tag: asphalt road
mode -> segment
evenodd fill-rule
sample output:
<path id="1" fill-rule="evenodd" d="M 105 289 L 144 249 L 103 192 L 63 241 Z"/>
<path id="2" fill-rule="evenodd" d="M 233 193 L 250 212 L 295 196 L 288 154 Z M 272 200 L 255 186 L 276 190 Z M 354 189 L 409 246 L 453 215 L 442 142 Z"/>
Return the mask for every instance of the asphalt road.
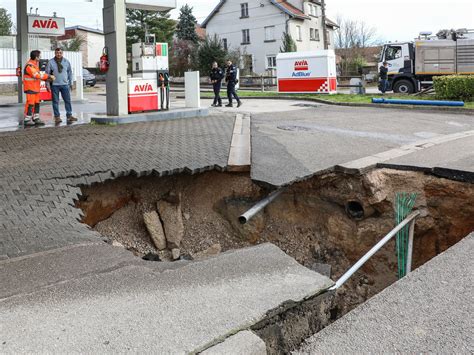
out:
<path id="1" fill-rule="evenodd" d="M 456 133 L 474 130 L 474 118 L 470 115 L 426 112 L 417 110 L 341 107 L 337 106 L 315 105 L 316 106 L 292 112 L 257 113 L 252 115 L 252 178 L 276 185 L 280 185 L 305 176 L 330 169 L 336 165 L 341 164 L 420 141 L 435 139 Z M 426 152 L 432 165 L 456 159 L 456 149 L 461 153 L 458 147 L 453 149 L 445 148 L 452 153 L 441 156 L 436 152 Z M 413 164 L 422 164 L 426 157 L 414 157 Z M 471 170 L 473 164 L 470 160 L 464 166 Z M 459 161 L 458 168 L 463 168 L 463 163 Z"/>

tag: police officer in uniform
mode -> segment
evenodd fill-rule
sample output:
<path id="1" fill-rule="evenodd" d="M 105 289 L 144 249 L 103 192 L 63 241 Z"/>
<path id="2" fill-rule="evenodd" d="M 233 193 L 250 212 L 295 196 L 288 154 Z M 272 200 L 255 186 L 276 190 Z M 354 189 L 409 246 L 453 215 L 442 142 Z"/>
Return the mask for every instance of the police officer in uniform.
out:
<path id="1" fill-rule="evenodd" d="M 213 62 L 212 67 L 210 74 L 210 80 L 213 86 L 214 94 L 214 100 L 212 105 L 210 106 L 217 107 L 222 107 L 222 100 L 220 96 L 220 92 L 222 83 L 222 79 L 224 78 L 224 71 L 219 67 L 217 62 Z"/>
<path id="2" fill-rule="evenodd" d="M 227 90 L 227 94 L 229 102 L 226 106 L 227 107 L 233 107 L 233 103 L 232 98 L 233 96 L 237 101 L 237 107 L 241 107 L 242 103 L 236 92 L 236 91 L 235 87 L 238 82 L 237 75 L 237 69 L 235 65 L 233 65 L 232 61 L 228 59 L 227 63 L 226 76 Z"/>

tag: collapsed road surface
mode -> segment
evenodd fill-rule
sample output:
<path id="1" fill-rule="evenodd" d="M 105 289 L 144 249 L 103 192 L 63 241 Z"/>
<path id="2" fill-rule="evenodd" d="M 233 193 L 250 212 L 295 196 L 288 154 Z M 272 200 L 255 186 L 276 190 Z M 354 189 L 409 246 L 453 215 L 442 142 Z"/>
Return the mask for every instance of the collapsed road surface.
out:
<path id="1" fill-rule="evenodd" d="M 268 350 L 295 349 L 304 338 L 324 327 L 345 310 L 332 311 L 333 294 L 324 291 L 333 284 L 328 278 L 303 266 L 275 247 L 267 244 L 249 248 L 236 249 L 197 261 L 183 260 L 169 264 L 145 261 L 120 247 L 104 244 L 99 234 L 80 222 L 81 214 L 75 203 L 84 201 L 87 189 L 100 188 L 98 183 L 123 184 L 123 180 L 148 175 L 147 179 L 184 172 L 196 174 L 215 169 L 223 171 L 226 167 L 234 116 L 221 114 L 203 119 L 112 127 L 78 127 L 55 130 L 47 129 L 0 135 L 1 193 L 0 207 L 1 225 L 1 285 L 0 313 L 2 318 L 0 344 L 3 353 L 32 349 L 76 349 L 84 351 L 145 351 L 163 346 L 163 350 L 200 351 L 241 330 L 251 330 L 265 340 Z M 372 116 L 375 131 L 389 130 L 387 121 L 395 125 L 397 117 L 379 109 L 345 110 L 335 108 L 333 114 L 351 118 L 345 129 L 331 132 L 326 128 L 301 134 L 302 142 L 314 142 L 303 150 L 293 131 L 279 128 L 278 116 L 272 124 L 268 118 L 257 116 L 254 126 L 252 180 L 243 174 L 232 176 L 245 178 L 245 184 L 263 193 L 245 202 L 250 203 L 268 191 L 269 185 L 278 185 L 315 172 L 319 175 L 291 186 L 302 189 L 288 194 L 271 206 L 260 218 L 269 217 L 270 221 L 282 211 L 303 202 L 304 191 L 319 191 L 321 179 L 329 183 L 325 189 L 332 192 L 339 186 L 350 186 L 365 179 L 341 175 L 346 173 L 381 174 L 377 166 L 398 157 L 414 155 L 464 139 L 472 145 L 472 123 L 463 115 L 429 115 L 420 112 L 407 114 L 414 128 L 403 142 L 386 135 L 376 134 L 361 140 L 360 134 L 347 134 L 356 122 L 367 122 L 367 115 Z M 406 174 L 417 188 L 424 190 L 423 206 L 436 210 L 440 202 L 454 190 L 461 194 L 452 198 L 467 201 L 462 189 L 453 187 L 471 185 L 469 167 L 462 163 L 464 151 L 457 151 L 449 157 L 457 166 L 443 166 L 443 172 L 454 172 L 441 178 L 436 167 L 446 164 L 446 160 L 433 160 L 419 171 L 395 172 L 395 167 L 411 170 L 410 164 L 389 164 L 394 176 Z M 358 200 L 369 220 L 381 212 L 384 228 L 388 228 L 390 199 L 365 207 L 363 197 L 370 197 L 365 188 L 352 190 L 367 193 Z M 333 203 L 333 211 L 338 211 L 340 219 L 332 224 L 333 228 L 346 218 L 345 202 L 320 201 L 317 193 L 303 205 L 312 218 L 316 206 Z M 301 120 L 321 124 L 318 108 L 296 110 Z M 433 256 L 448 247 L 433 236 Z M 186 178 L 200 180 L 219 172 L 210 172 Z M 330 137 L 334 144 L 316 145 L 321 137 Z M 217 209 L 222 219 L 238 211 Z M 362 289 L 370 287 L 369 278 L 360 277 Z M 208 244 L 193 248 L 191 244 L 189 254 L 202 251 Z M 435 132 L 427 132 L 427 123 L 432 121 Z M 207 183 L 211 187 L 223 178 L 217 177 Z M 367 220 L 348 222 L 351 228 Z M 383 172 L 386 181 L 392 180 L 391 173 Z M 331 108 L 322 108 L 326 116 L 332 114 Z M 448 219 L 446 226 L 457 225 L 456 221 Z M 299 321 L 310 326 L 293 327 Z M 401 122 L 394 131 L 402 129 L 406 122 Z M 420 223 L 419 230 L 424 231 L 427 224 Z M 262 124 L 272 128 L 264 133 Z M 328 257 L 316 250 L 315 256 Z M 35 154 L 40 146 L 42 155 Z M 290 124 L 303 123 L 295 119 Z M 307 230 L 309 240 L 313 230 Z M 446 187 L 439 183 L 447 180 Z M 223 251 L 228 245 L 222 242 Z"/>

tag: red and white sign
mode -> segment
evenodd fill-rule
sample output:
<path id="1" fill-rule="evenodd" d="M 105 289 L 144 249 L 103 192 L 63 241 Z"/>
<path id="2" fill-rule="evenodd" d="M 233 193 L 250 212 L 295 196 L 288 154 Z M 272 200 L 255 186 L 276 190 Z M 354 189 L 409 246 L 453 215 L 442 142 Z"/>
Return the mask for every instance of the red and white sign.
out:
<path id="1" fill-rule="evenodd" d="M 287 93 L 336 93 L 337 88 L 336 69 L 336 57 L 333 50 L 319 50 L 321 51 L 305 52 L 281 53 L 277 55 L 277 70 L 278 92 Z"/>
<path id="2" fill-rule="evenodd" d="M 33 34 L 38 34 L 54 36 L 61 36 L 65 34 L 65 19 L 57 17 L 46 17 L 42 16 L 28 15 L 28 33 Z"/>
<path id="3" fill-rule="evenodd" d="M 52 93 L 51 91 L 47 89 L 46 85 L 47 85 L 45 81 L 41 81 L 40 92 L 40 100 L 43 101 L 52 101 Z"/>
<path id="4" fill-rule="evenodd" d="M 296 62 L 295 60 L 295 65 L 294 70 L 297 71 L 307 71 L 309 68 L 308 61 L 306 60 L 297 60 Z"/>
<path id="5" fill-rule="evenodd" d="M 155 111 L 159 109 L 159 104 L 158 106 L 159 98 L 158 89 L 156 79 L 151 79 L 129 78 L 128 83 L 128 101 L 129 113 L 151 111 Z"/>

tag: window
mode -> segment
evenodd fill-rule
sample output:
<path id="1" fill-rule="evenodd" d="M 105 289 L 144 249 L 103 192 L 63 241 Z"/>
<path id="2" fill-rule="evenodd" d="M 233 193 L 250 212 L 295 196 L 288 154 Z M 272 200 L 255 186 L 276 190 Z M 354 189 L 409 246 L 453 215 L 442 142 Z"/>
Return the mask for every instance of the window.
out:
<path id="1" fill-rule="evenodd" d="M 245 29 L 243 30 L 242 31 L 242 43 L 240 44 L 250 44 L 250 36 L 249 29 Z"/>
<path id="2" fill-rule="evenodd" d="M 228 42 L 226 38 L 224 38 L 223 40 L 222 38 L 222 43 L 225 50 L 228 50 Z"/>
<path id="3" fill-rule="evenodd" d="M 308 4 L 309 6 L 309 15 L 317 17 L 318 15 L 318 6 L 313 4 Z"/>
<path id="4" fill-rule="evenodd" d="M 269 26 L 264 28 L 265 30 L 265 42 L 275 41 L 275 37 L 274 34 L 275 30 L 275 26 Z"/>
<path id="5" fill-rule="evenodd" d="M 276 56 L 274 55 L 267 55 L 267 69 L 271 69 L 276 68 Z"/>
<path id="6" fill-rule="evenodd" d="M 242 3 L 240 4 L 241 6 L 241 18 L 247 18 L 249 17 L 248 4 L 249 3 Z"/>
<path id="7" fill-rule="evenodd" d="M 331 45 L 331 34 L 327 29 L 326 32 L 327 44 L 328 46 Z"/>
<path id="8" fill-rule="evenodd" d="M 296 40 L 298 41 L 302 41 L 302 39 L 301 26 L 297 25 L 296 28 Z"/>
<path id="9" fill-rule="evenodd" d="M 388 46 L 385 53 L 385 59 L 386 61 L 393 60 L 400 58 L 402 53 L 401 47 L 397 46 Z"/>
<path id="10" fill-rule="evenodd" d="M 320 41 L 319 29 L 311 28 L 310 29 L 310 40 L 315 41 Z"/>

